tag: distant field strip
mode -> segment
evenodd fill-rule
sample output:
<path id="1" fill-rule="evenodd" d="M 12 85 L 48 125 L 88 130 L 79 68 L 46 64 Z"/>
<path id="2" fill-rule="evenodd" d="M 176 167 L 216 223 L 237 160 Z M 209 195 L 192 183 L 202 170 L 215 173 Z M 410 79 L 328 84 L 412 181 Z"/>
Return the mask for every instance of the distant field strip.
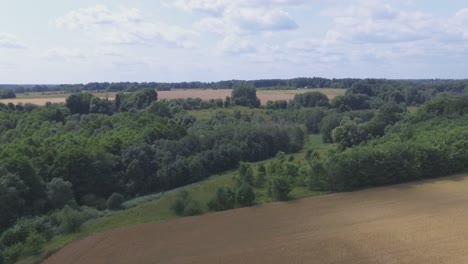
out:
<path id="1" fill-rule="evenodd" d="M 206 90 L 196 89 L 192 90 L 183 90 L 161 91 L 158 92 L 158 98 L 163 99 L 198 98 L 205 100 L 216 99 L 224 99 L 228 96 L 231 96 L 231 90 L 227 89 L 211 90 Z M 316 91 L 324 93 L 331 99 L 337 96 L 345 93 L 346 89 L 322 89 L 312 89 L 290 90 L 258 90 L 257 95 L 264 106 L 268 100 L 288 100 L 293 99 L 294 95 L 307 92 Z M 32 93 L 28 94 L 18 94 L 16 99 L 4 99 L 0 100 L 1 103 L 7 103 L 11 102 L 15 104 L 22 103 L 30 103 L 38 105 L 44 105 L 48 102 L 55 103 L 60 103 L 65 102 L 66 97 L 70 94 L 58 93 Z M 92 93 L 96 96 L 103 98 L 115 99 L 115 93 Z"/>
<path id="2" fill-rule="evenodd" d="M 468 176 L 461 175 L 442 179 L 378 188 L 350 193 L 333 194 L 283 203 L 276 203 L 224 212 L 128 227 L 92 236 L 73 243 L 46 260 L 45 264 L 66 263 L 269 263 L 341 263 L 345 264 L 414 263 L 468 263 Z"/>

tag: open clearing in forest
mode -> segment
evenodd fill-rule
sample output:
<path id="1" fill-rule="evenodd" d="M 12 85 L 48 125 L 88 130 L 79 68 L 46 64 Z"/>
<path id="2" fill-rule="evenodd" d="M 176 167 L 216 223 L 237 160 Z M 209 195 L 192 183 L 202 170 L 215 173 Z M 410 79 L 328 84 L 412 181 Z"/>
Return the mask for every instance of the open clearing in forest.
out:
<path id="1" fill-rule="evenodd" d="M 468 175 L 461 175 L 440 179 L 371 189 L 350 193 L 332 194 L 283 203 L 273 203 L 255 207 L 127 227 L 91 236 L 71 244 L 46 260 L 46 264 L 63 263 L 362 263 L 468 263 Z"/>
<path id="2" fill-rule="evenodd" d="M 158 91 L 158 99 L 169 99 L 201 98 L 202 100 L 219 99 L 224 99 L 228 96 L 231 96 L 231 90 L 227 89 L 209 90 L 211 89 L 192 89 L 182 90 L 177 89 L 169 91 Z M 346 89 L 332 89 L 325 88 L 321 89 L 311 89 L 289 90 L 258 90 L 257 95 L 264 106 L 267 101 L 284 100 L 288 100 L 293 99 L 294 95 L 307 92 L 316 91 L 324 93 L 331 99 L 337 96 L 345 93 Z M 1 99 L 0 102 L 5 104 L 11 102 L 15 104 L 22 103 L 30 103 L 38 105 L 44 105 L 48 102 L 55 103 L 60 103 L 65 102 L 65 99 L 71 94 L 56 92 L 58 93 L 37 93 L 17 94 L 17 98 L 11 99 Z M 116 94 L 117 93 L 93 92 L 94 95 L 103 98 L 114 99 Z"/>

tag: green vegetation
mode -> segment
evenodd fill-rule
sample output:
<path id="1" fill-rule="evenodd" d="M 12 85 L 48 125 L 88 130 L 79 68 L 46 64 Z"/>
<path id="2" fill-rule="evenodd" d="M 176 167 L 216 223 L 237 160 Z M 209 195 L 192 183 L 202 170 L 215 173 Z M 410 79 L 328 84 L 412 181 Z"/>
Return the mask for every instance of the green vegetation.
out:
<path id="1" fill-rule="evenodd" d="M 16 94 L 14 90 L 12 89 L 0 89 L 0 99 L 5 99 L 16 98 Z"/>
<path id="2" fill-rule="evenodd" d="M 259 107 L 261 103 L 256 94 L 256 88 L 252 86 L 243 85 L 235 87 L 232 91 L 232 95 L 231 99 L 235 105 L 257 108 Z"/>
<path id="3" fill-rule="evenodd" d="M 351 89 L 331 101 L 323 94 L 311 92 L 296 96 L 291 102 L 270 102 L 266 110 L 256 108 L 260 106 L 254 87 L 265 84 L 235 83 L 232 96 L 223 100 L 204 101 L 197 99 L 159 101 L 156 90 L 134 86 L 136 92 L 117 94 L 115 102 L 98 98 L 89 93 L 72 94 L 64 104 L 48 104 L 42 107 L 27 105 L 0 104 L 0 247 L 4 263 L 12 263 L 20 258 L 56 249 L 77 238 L 122 226 L 254 205 L 272 201 L 286 200 L 335 191 L 345 191 L 444 175 L 465 170 L 468 165 L 467 138 L 468 99 L 464 97 L 465 83 L 449 82 L 443 84 L 420 82 L 416 91 L 413 83 L 380 80 L 342 81 Z M 297 79 L 298 87 L 318 79 Z M 408 105 L 418 106 L 416 111 L 408 112 Z"/>

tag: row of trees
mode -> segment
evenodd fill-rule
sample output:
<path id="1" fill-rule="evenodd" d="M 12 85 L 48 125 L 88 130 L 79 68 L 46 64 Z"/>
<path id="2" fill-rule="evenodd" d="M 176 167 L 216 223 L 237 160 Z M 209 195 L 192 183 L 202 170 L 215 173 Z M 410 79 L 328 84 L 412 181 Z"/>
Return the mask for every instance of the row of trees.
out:
<path id="1" fill-rule="evenodd" d="M 16 98 L 16 94 L 14 90 L 12 89 L 0 89 L 0 99 L 7 99 Z"/>
<path id="2" fill-rule="evenodd" d="M 253 80 L 249 81 L 241 80 L 233 80 L 214 82 L 180 82 L 174 83 L 146 82 L 142 83 L 128 82 L 111 83 L 105 82 L 101 83 L 75 84 L 49 85 L 0 85 L 0 89 L 5 88 L 13 89 L 16 93 L 35 92 L 63 91 L 67 92 L 94 91 L 110 91 L 119 92 L 123 91 L 132 92 L 143 89 L 169 90 L 174 89 L 232 89 L 241 86 L 251 86 L 260 89 L 287 89 L 310 88 L 334 88 L 351 89 L 355 84 L 377 86 L 383 89 L 390 90 L 398 89 L 402 91 L 404 90 L 408 92 L 408 96 L 412 97 L 415 103 L 422 103 L 425 96 L 431 96 L 432 93 L 451 92 L 463 92 L 468 84 L 466 80 L 390 80 L 382 79 L 353 79 L 349 78 L 341 79 L 331 79 L 314 77 L 312 78 L 274 79 Z"/>

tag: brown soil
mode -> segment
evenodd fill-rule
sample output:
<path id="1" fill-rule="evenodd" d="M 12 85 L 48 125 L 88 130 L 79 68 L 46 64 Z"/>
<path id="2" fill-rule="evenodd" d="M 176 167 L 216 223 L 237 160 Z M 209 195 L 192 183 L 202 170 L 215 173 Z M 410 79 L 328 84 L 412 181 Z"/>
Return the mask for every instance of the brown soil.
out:
<path id="1" fill-rule="evenodd" d="M 124 228 L 92 236 L 73 243 L 46 260 L 46 264 L 79 263 L 287 263 L 361 263 L 468 263 L 468 176 L 457 176 L 440 180 L 378 188 L 351 193 L 334 194 L 284 203 L 274 203 L 261 206 L 174 220 Z"/>

